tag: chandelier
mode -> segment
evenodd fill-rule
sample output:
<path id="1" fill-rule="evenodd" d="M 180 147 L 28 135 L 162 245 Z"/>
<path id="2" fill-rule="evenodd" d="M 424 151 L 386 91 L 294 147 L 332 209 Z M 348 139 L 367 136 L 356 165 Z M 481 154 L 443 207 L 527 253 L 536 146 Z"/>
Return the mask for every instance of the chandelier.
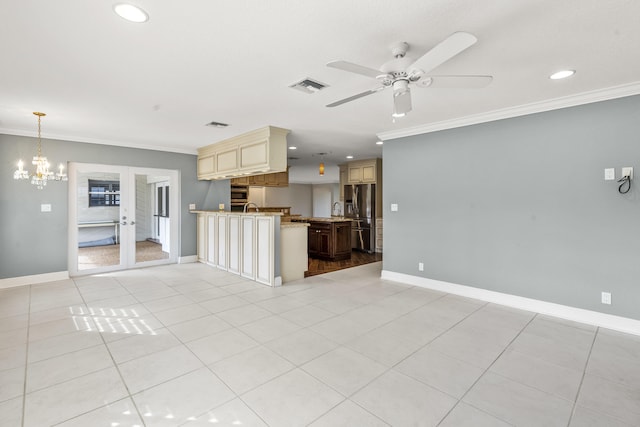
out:
<path id="1" fill-rule="evenodd" d="M 32 163 L 35 167 L 35 171 L 31 174 L 23 168 L 24 164 L 22 160 L 19 160 L 18 164 L 18 168 L 14 173 L 14 179 L 21 180 L 30 179 L 32 184 L 37 186 L 38 189 L 42 189 L 46 186 L 48 181 L 68 181 L 67 175 L 64 171 L 64 166 L 60 163 L 57 174 L 49 170 L 50 165 L 46 157 L 42 155 L 41 144 L 41 118 L 47 115 L 41 112 L 34 112 L 32 113 L 38 117 L 38 149 L 37 156 L 33 157 Z"/>

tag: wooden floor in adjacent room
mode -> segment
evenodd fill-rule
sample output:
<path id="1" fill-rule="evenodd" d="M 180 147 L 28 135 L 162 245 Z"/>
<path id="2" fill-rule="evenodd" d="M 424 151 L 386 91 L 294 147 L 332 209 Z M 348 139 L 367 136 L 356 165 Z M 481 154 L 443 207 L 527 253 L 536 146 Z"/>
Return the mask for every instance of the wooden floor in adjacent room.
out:
<path id="1" fill-rule="evenodd" d="M 352 251 L 351 259 L 336 261 L 327 261 L 313 258 L 309 258 L 309 262 L 308 271 L 304 273 L 306 277 L 317 275 L 352 267 L 379 261 L 382 261 L 382 253 L 377 253 L 369 254 L 364 252 L 356 251 Z"/>

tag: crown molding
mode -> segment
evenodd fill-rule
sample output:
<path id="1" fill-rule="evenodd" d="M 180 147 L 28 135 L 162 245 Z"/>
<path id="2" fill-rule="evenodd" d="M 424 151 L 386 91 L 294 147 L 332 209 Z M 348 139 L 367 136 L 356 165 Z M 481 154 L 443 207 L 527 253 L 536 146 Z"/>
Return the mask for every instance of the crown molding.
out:
<path id="1" fill-rule="evenodd" d="M 190 149 L 182 147 L 158 146 L 147 144 L 139 144 L 127 142 L 120 142 L 106 139 L 84 138 L 79 138 L 76 136 L 70 136 L 47 133 L 47 136 L 42 138 L 43 139 L 56 140 L 94 144 L 148 150 L 185 154 L 193 155 L 197 155 L 197 149 Z M 0 127 L 0 134 L 31 137 L 36 137 L 38 136 L 31 131 L 27 131 L 15 129 L 4 128 Z"/>
<path id="2" fill-rule="evenodd" d="M 384 141 L 411 136 L 494 121 L 554 110 L 587 104 L 640 94 L 640 82 L 633 83 L 581 93 L 573 95 L 501 109 L 469 116 L 411 127 L 377 134 L 378 138 Z"/>

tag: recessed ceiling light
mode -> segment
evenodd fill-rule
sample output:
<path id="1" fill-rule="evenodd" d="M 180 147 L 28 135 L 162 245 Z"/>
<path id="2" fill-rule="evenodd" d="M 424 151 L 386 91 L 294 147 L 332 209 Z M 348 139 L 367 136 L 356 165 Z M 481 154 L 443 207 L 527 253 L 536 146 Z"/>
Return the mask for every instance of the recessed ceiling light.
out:
<path id="1" fill-rule="evenodd" d="M 377 140 L 376 145 L 383 145 L 383 141 L 378 141 Z"/>
<path id="2" fill-rule="evenodd" d="M 348 159 L 352 159 L 355 157 L 352 155 L 347 155 L 346 158 Z"/>
<path id="3" fill-rule="evenodd" d="M 114 12 L 124 19 L 131 22 L 138 23 L 143 23 L 149 20 L 149 16 L 145 11 L 138 7 L 130 4 L 122 3 L 118 3 L 113 6 Z"/>
<path id="4" fill-rule="evenodd" d="M 298 148 L 295 146 L 291 146 L 287 148 L 290 150 L 295 150 Z"/>
<path id="5" fill-rule="evenodd" d="M 563 79 L 571 76 L 575 74 L 576 70 L 562 70 L 552 74 L 549 78 L 554 80 Z"/>

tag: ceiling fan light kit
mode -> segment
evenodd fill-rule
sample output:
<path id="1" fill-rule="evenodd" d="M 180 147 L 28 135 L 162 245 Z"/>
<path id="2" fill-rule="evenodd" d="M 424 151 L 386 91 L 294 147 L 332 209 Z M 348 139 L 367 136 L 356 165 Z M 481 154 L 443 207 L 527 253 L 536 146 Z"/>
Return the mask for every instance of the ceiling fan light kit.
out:
<path id="1" fill-rule="evenodd" d="M 408 56 L 409 44 L 405 42 L 394 43 L 390 48 L 394 58 L 381 66 L 379 70 L 341 60 L 329 62 L 327 66 L 378 80 L 381 86 L 360 93 L 337 101 L 327 105 L 327 107 L 335 107 L 383 90 L 388 87 L 393 87 L 393 117 L 404 117 L 412 108 L 410 85 L 414 84 L 420 88 L 445 87 L 478 88 L 487 86 L 492 80 L 492 76 L 427 76 L 431 71 L 476 43 L 477 39 L 474 35 L 464 32 L 455 32 L 419 58 L 415 59 Z"/>

